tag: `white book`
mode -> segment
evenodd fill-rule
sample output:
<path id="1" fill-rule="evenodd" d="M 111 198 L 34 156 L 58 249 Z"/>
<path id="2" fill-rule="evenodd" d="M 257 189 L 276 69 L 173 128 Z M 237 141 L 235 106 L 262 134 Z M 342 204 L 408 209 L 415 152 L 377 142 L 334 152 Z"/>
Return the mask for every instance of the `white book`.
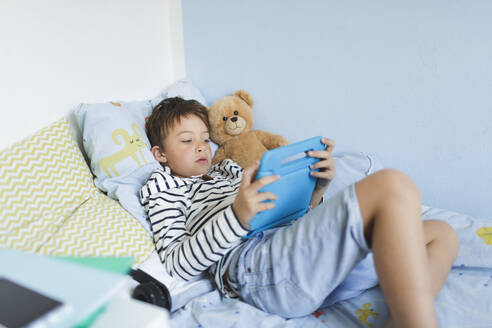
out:
<path id="1" fill-rule="evenodd" d="M 130 279 L 128 276 L 93 268 L 87 266 L 53 258 L 14 250 L 0 249 L 0 276 L 13 282 L 47 296 L 71 308 L 70 312 L 49 325 L 49 327 L 65 327 L 74 326 L 83 321 L 102 306 L 117 293 L 127 286 L 126 282 Z"/>

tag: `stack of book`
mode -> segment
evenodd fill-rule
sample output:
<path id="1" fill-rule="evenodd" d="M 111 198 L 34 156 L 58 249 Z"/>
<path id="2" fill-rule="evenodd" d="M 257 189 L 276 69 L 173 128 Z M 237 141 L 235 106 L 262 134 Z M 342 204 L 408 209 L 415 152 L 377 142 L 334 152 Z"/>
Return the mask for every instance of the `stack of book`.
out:
<path id="1" fill-rule="evenodd" d="M 0 249 L 0 326 L 13 327 L 81 327 L 88 326 L 101 311 L 109 300 L 128 286 L 128 272 L 133 261 L 132 257 L 114 258 L 84 258 L 70 257 L 60 258 L 44 256 L 7 249 Z"/>

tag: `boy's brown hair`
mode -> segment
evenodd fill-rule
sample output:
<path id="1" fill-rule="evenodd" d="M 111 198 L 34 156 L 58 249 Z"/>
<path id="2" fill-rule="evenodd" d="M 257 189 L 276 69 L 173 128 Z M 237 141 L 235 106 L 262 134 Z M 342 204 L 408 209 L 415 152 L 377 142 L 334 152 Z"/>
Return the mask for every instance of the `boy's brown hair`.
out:
<path id="1" fill-rule="evenodd" d="M 162 100 L 158 105 L 156 105 L 153 109 L 151 114 L 146 121 L 146 132 L 152 147 L 155 146 L 163 147 L 162 141 L 168 136 L 169 132 L 176 123 L 180 123 L 181 117 L 185 117 L 191 115 L 195 115 L 201 119 L 209 131 L 210 129 L 210 125 L 208 119 L 208 112 L 205 106 L 204 106 L 195 100 L 185 100 L 179 97 L 173 97 Z"/>

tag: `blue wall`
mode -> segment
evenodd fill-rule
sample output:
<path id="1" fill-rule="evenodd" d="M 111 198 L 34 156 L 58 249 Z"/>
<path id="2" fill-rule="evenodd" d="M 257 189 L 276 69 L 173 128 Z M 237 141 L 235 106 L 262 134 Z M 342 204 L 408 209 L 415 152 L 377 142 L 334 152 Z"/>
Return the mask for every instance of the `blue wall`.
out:
<path id="1" fill-rule="evenodd" d="M 398 168 L 410 175 L 420 188 L 425 204 L 469 214 L 480 218 L 492 218 L 492 20 L 492 1 L 326 1 L 248 0 L 198 1 L 182 0 L 187 75 L 202 90 L 207 100 L 211 102 L 240 88 L 249 91 L 255 100 L 255 128 L 277 133 L 295 141 L 315 135 L 325 135 L 337 141 L 337 151 L 364 151 L 378 154 L 386 167 Z"/>

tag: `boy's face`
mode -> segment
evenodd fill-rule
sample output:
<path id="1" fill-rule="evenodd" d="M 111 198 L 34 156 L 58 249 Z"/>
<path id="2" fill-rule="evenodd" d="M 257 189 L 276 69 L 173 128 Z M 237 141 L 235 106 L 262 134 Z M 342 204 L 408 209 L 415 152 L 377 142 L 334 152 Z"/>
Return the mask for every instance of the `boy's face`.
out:
<path id="1" fill-rule="evenodd" d="M 163 141 L 164 149 L 157 146 L 152 147 L 152 152 L 157 161 L 168 166 L 174 175 L 182 177 L 188 177 L 206 174 L 209 170 L 211 166 L 211 150 L 209 138 L 209 132 L 206 126 L 200 118 L 194 115 L 182 117 L 180 122 L 176 122 L 167 136 Z"/>

